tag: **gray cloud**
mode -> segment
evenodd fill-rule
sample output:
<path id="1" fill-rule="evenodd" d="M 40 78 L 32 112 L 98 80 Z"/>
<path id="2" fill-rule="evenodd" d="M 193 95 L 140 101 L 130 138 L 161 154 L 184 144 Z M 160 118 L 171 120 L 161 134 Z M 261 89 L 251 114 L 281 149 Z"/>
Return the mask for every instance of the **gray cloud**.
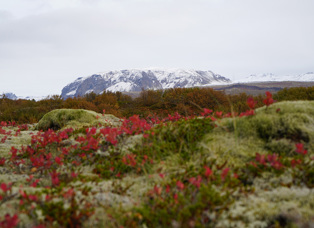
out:
<path id="1" fill-rule="evenodd" d="M 204 69 L 209 69 L 228 77 L 242 76 L 260 72 L 289 73 L 302 73 L 313 71 L 314 54 L 314 35 L 313 26 L 314 16 L 311 11 L 314 7 L 314 2 L 310 0 L 299 1 L 295 0 L 266 0 L 262 1 L 254 0 L 179 0 L 78 0 L 74 1 L 54 0 L 44 1 L 34 0 L 28 1 L 29 5 L 23 9 L 23 0 L 12 0 L 16 5 L 12 3 L 0 3 L 0 73 L 1 81 L 0 90 L 10 90 L 23 95 L 50 94 L 60 93 L 63 86 L 80 76 L 85 76 L 99 71 L 126 68 L 163 67 L 174 67 Z"/>

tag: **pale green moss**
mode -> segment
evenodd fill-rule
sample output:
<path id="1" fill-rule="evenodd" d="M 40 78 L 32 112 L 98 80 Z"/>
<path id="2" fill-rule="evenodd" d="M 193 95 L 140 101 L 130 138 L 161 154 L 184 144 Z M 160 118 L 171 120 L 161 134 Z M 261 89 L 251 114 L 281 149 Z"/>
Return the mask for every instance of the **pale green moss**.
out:
<path id="1" fill-rule="evenodd" d="M 218 129 L 214 129 L 213 133 L 209 134 L 205 137 L 204 141 L 201 145 L 203 148 L 206 155 L 206 159 L 210 160 L 210 159 L 214 158 L 218 160 L 216 161 L 221 164 L 228 160 L 229 165 L 237 167 L 242 166 L 257 153 L 263 154 L 267 152 L 267 151 L 264 147 L 263 141 L 257 138 L 249 137 L 245 139 L 236 137 L 233 133 L 222 132 Z"/>
<path id="2" fill-rule="evenodd" d="M 100 124 L 106 126 L 119 126 L 121 123 L 120 119 L 110 114 L 106 114 L 104 115 L 97 113 L 93 111 L 80 109 L 58 109 L 50 112 L 44 115 L 42 119 L 37 123 L 36 129 L 41 130 L 47 130 L 50 128 L 56 130 L 63 128 L 80 128 L 85 126 L 89 127 L 90 126 L 94 126 Z"/>
<path id="3" fill-rule="evenodd" d="M 296 143 L 303 142 L 310 153 L 313 153 L 314 143 L 314 101 L 300 101 L 296 102 L 284 102 L 276 103 L 268 107 L 264 107 L 256 110 L 256 115 L 252 116 L 223 119 L 217 123 L 217 126 L 211 133 L 207 134 L 204 140 L 201 144 L 209 158 L 215 158 L 219 161 L 223 161 L 227 158 L 229 164 L 237 166 L 242 166 L 246 161 L 257 153 L 263 154 L 269 152 L 284 154 L 288 155 L 294 152 Z"/>
<path id="4" fill-rule="evenodd" d="M 120 154 L 125 154 L 130 153 L 131 150 L 135 148 L 136 145 L 142 144 L 143 138 L 143 134 L 138 134 L 140 135 L 133 135 L 125 138 L 117 145 L 115 149 L 116 151 L 122 153 Z"/>
<path id="5" fill-rule="evenodd" d="M 6 143 L 0 143 L 0 157 L 4 157 L 7 158 L 11 156 L 10 151 L 11 147 L 14 147 L 20 149 L 23 145 L 25 146 L 30 144 L 31 140 L 31 134 L 35 134 L 39 131 L 35 131 L 30 130 L 26 131 L 22 131 L 21 130 L 20 135 L 16 136 L 13 135 L 9 136 L 5 142 Z M 13 130 L 13 128 L 8 128 L 11 130 Z M 1 134 L 0 136 L 0 141 L 1 139 Z M 15 134 L 15 132 L 12 133 Z"/>
<path id="6" fill-rule="evenodd" d="M 273 140 L 265 145 L 266 149 L 274 153 L 278 153 L 282 155 L 293 155 L 294 153 L 295 148 L 290 140 L 283 138 L 284 139 Z"/>
<path id="7" fill-rule="evenodd" d="M 243 227 L 268 227 L 281 215 L 286 215 L 292 212 L 299 217 L 304 224 L 305 224 L 313 219 L 314 211 L 314 194 L 313 190 L 306 188 L 290 187 L 292 188 L 281 187 L 268 191 L 258 190 L 253 194 L 246 197 L 242 197 L 231 206 L 228 211 L 226 210 L 222 216 L 220 221 L 216 227 L 235 227 L 235 224 L 239 221 L 244 222 Z M 294 219 L 290 218 L 292 224 L 298 223 L 298 221 L 294 221 Z"/>
<path id="8" fill-rule="evenodd" d="M 276 103 L 266 109 L 265 107 L 256 110 L 256 115 L 242 118 L 236 118 L 236 129 L 230 121 L 228 126 L 227 124 L 228 129 L 236 133 L 240 137 L 254 136 L 262 139 L 267 142 L 274 140 L 285 138 L 295 142 L 313 143 L 314 135 L 314 101 L 301 101 L 297 102 L 284 102 Z"/>

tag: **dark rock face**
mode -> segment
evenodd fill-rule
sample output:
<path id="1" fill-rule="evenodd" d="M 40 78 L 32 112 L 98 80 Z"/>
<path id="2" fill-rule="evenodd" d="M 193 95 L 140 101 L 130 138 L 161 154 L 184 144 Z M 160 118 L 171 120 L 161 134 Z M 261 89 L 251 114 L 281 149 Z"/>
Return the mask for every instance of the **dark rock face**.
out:
<path id="1" fill-rule="evenodd" d="M 133 89 L 132 91 L 140 91 L 143 89 L 141 88 L 148 89 L 162 89 L 162 85 L 159 82 L 156 77 L 153 73 L 149 71 L 149 72 L 142 71 L 141 74 L 142 77 L 135 77 Z"/>
<path id="2" fill-rule="evenodd" d="M 77 95 L 83 95 L 89 92 L 93 92 L 98 94 L 102 92 L 108 87 L 109 83 L 104 80 L 101 76 L 102 75 L 97 75 L 95 74 L 85 79 L 83 83 L 79 84 L 76 91 Z"/>
<path id="3" fill-rule="evenodd" d="M 170 88 L 202 86 L 217 83 L 228 83 L 232 82 L 228 79 L 210 71 L 199 71 L 175 69 L 177 70 L 124 70 L 110 71 L 99 74 L 95 74 L 88 77 L 80 78 L 77 79 L 63 88 L 61 96 L 64 98 L 82 96 L 88 93 L 93 92 L 98 94 L 103 92 L 105 90 L 116 92 L 116 91 L 125 92 L 140 91 L 143 89 L 151 89 L 153 90 Z"/>

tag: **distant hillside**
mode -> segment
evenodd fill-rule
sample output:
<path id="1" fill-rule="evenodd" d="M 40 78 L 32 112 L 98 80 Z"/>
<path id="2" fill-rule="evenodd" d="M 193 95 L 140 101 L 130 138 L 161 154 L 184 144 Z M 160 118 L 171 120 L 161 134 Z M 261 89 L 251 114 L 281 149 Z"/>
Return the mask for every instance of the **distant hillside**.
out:
<path id="1" fill-rule="evenodd" d="M 275 93 L 285 88 L 300 87 L 309 87 L 314 86 L 314 81 L 312 82 L 287 81 L 278 81 L 280 82 L 275 81 L 271 82 L 267 81 L 268 82 L 260 82 L 242 83 L 238 83 L 226 85 L 222 85 L 212 86 L 210 87 L 216 90 L 223 91 L 227 94 L 232 94 L 232 95 L 241 93 L 245 93 L 249 95 L 257 95 L 261 94 L 264 95 L 266 91 L 271 91 L 269 92 Z"/>
<path id="2" fill-rule="evenodd" d="M 205 86 L 211 88 L 218 91 L 223 91 L 227 94 L 232 95 L 240 94 L 241 93 L 245 93 L 249 95 L 264 95 L 266 91 L 270 91 L 271 93 L 275 93 L 285 88 L 302 87 L 310 87 L 314 86 L 314 81 L 312 82 L 304 82 L 282 81 L 276 82 L 262 82 L 240 83 L 236 83 L 221 85 L 217 85 Z M 140 93 L 141 92 L 124 92 L 124 94 L 126 94 L 134 98 L 139 97 Z"/>

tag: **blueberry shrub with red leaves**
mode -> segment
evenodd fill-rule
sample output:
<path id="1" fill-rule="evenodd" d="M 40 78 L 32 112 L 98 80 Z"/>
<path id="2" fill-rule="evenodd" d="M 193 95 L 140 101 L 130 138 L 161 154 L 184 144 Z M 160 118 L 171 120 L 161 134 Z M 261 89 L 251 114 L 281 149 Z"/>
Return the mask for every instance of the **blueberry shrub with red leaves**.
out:
<path id="1" fill-rule="evenodd" d="M 266 91 L 265 95 L 266 93 L 266 99 L 263 100 L 263 103 L 268 107 L 270 105 L 274 103 L 274 101 L 272 97 L 272 94 L 268 91 Z"/>
<path id="2" fill-rule="evenodd" d="M 18 216 L 19 215 L 15 214 L 12 217 L 10 214 L 6 214 L 3 220 L 1 221 L 0 222 L 0 227 L 3 228 L 12 228 L 17 227 L 19 221 Z"/>

